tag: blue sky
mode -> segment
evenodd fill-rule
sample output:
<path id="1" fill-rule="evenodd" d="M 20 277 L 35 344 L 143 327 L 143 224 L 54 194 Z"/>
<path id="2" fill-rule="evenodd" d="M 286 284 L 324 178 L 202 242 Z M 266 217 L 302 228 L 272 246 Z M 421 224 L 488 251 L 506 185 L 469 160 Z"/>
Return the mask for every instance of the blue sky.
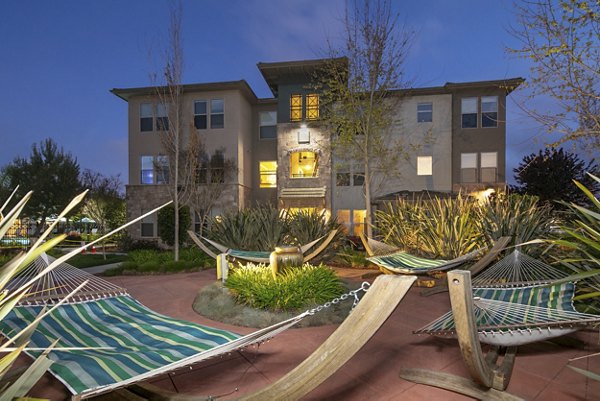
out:
<path id="1" fill-rule="evenodd" d="M 3 93 L 0 99 L 0 116 L 3 122 L 0 167 L 8 164 L 17 156 L 28 157 L 33 144 L 50 137 L 77 158 L 80 165 L 108 175 L 120 174 L 125 184 L 127 179 L 127 103 L 108 92 L 112 88 L 147 86 L 151 84 L 150 74 L 160 71 L 160 52 L 165 44 L 169 20 L 168 0 L 3 0 L 0 16 L 0 71 Z M 339 42 L 344 4 L 342 0 L 183 0 L 184 84 L 246 79 L 259 97 L 271 96 L 255 63 L 323 57 L 326 39 Z M 528 77 L 527 63 L 506 53 L 505 47 L 517 45 L 507 31 L 514 22 L 512 2 L 492 0 L 396 0 L 392 2 L 402 19 L 416 34 L 405 68 L 416 86 L 436 86 L 449 82 Z M 507 136 L 507 176 L 512 177 L 512 170 L 524 156 L 543 146 L 543 139 L 533 138 L 540 132 L 509 100 Z"/>

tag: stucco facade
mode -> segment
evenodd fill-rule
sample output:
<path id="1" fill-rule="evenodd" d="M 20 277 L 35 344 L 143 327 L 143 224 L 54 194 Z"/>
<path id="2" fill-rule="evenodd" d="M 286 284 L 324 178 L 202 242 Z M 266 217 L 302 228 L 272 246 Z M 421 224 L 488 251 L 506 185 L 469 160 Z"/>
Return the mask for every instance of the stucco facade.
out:
<path id="1" fill-rule="evenodd" d="M 324 209 L 339 217 L 352 234 L 360 224 L 361 214 L 365 208 L 360 163 L 346 164 L 342 167 L 331 153 L 330 134 L 319 118 L 319 94 L 312 89 L 311 80 L 323 60 L 304 60 L 295 62 L 259 63 L 258 67 L 273 94 L 272 98 L 258 98 L 244 80 L 218 83 L 183 85 L 183 118 L 185 129 L 198 132 L 209 156 L 221 151 L 226 159 L 235 162 L 235 171 L 224 185 L 225 189 L 213 213 L 268 203 L 284 208 L 311 208 Z M 389 144 L 394 143 L 399 156 L 397 165 L 384 174 L 375 174 L 373 199 L 393 197 L 394 193 L 428 191 L 451 194 L 461 190 L 471 190 L 505 186 L 506 97 L 523 79 L 462 83 L 449 83 L 439 87 L 405 89 L 389 92 L 395 104 L 394 122 L 389 133 Z M 128 102 L 129 172 L 127 190 L 128 217 L 133 218 L 168 199 L 168 192 L 142 161 L 163 154 L 157 117 L 157 88 L 112 89 L 113 93 Z M 134 238 L 147 237 L 151 230 L 147 226 L 131 228 L 130 233 Z M 154 129 L 150 130 L 149 104 L 154 108 Z M 155 226 L 152 232 L 155 237 L 158 230 Z"/>

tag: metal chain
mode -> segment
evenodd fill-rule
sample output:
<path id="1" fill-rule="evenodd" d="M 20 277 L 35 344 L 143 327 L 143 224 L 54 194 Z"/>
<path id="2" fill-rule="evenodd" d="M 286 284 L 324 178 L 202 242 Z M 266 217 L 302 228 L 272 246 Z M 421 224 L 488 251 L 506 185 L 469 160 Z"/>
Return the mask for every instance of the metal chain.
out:
<path id="1" fill-rule="evenodd" d="M 370 286 L 370 283 L 366 282 L 363 282 L 360 287 L 347 293 L 340 296 L 330 301 L 316 307 L 307 311 L 308 315 L 313 315 L 323 310 L 332 306 L 332 305 L 336 305 L 352 296 L 354 297 L 354 301 L 351 310 L 355 308 L 359 301 L 358 293 L 362 292 L 366 293 Z"/>

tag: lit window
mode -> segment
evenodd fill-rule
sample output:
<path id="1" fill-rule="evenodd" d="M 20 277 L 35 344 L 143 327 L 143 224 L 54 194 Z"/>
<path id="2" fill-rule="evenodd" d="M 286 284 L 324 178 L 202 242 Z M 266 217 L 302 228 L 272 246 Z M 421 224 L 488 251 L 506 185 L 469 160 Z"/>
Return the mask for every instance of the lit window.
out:
<path id="1" fill-rule="evenodd" d="M 315 94 L 306 94 L 306 120 L 317 120 L 319 117 L 319 95 Z"/>
<path id="2" fill-rule="evenodd" d="M 196 129 L 207 129 L 207 101 L 204 100 L 194 101 L 194 125 Z"/>
<path id="3" fill-rule="evenodd" d="M 302 95 L 298 94 L 292 94 L 290 97 L 290 121 L 301 121 L 302 119 Z"/>
<path id="4" fill-rule="evenodd" d="M 418 156 L 417 159 L 417 175 L 420 176 L 431 176 L 432 174 L 432 156 Z"/>
<path id="5" fill-rule="evenodd" d="M 224 128 L 224 100 L 220 99 L 212 99 L 211 104 L 210 125 L 211 129 L 220 128 Z"/>
<path id="6" fill-rule="evenodd" d="M 480 154 L 481 176 L 481 182 L 489 183 L 493 183 L 497 182 L 497 152 L 483 152 Z"/>
<path id="7" fill-rule="evenodd" d="M 462 128 L 477 128 L 477 112 L 478 114 L 477 105 L 477 97 L 471 98 L 465 98 L 461 99 Z"/>
<path id="8" fill-rule="evenodd" d="M 342 228 L 347 235 L 357 236 L 365 232 L 366 210 L 355 210 L 341 209 L 336 212 L 337 220 L 342 226 Z"/>
<path id="9" fill-rule="evenodd" d="M 145 132 L 149 131 L 153 131 L 153 115 L 152 104 L 148 103 L 140 103 L 140 131 Z"/>
<path id="10" fill-rule="evenodd" d="M 431 102 L 427 103 L 421 103 L 417 104 L 417 122 L 432 122 L 432 118 L 433 106 Z"/>
<path id="11" fill-rule="evenodd" d="M 157 127 L 157 130 L 161 131 L 165 131 L 169 130 L 168 110 L 165 104 L 161 103 L 157 105 L 157 119 L 156 123 Z"/>
<path id="12" fill-rule="evenodd" d="M 486 97 L 481 97 L 481 127 L 497 127 L 498 119 L 498 96 L 490 96 Z"/>
<path id="13" fill-rule="evenodd" d="M 297 178 L 318 177 L 318 157 L 317 153 L 308 151 L 300 151 L 298 152 L 293 152 L 290 154 L 291 176 L 293 178 Z"/>
<path id="14" fill-rule="evenodd" d="M 474 183 L 478 182 L 477 175 L 477 153 L 461 153 L 461 182 L 466 183 Z"/>
<path id="15" fill-rule="evenodd" d="M 154 184 L 154 160 L 153 156 L 141 156 L 141 184 Z"/>
<path id="16" fill-rule="evenodd" d="M 260 183 L 260 188 L 277 188 L 277 178 L 276 174 L 277 170 L 277 161 L 259 161 Z"/>
<path id="17" fill-rule="evenodd" d="M 268 111 L 264 112 L 259 112 L 259 137 L 261 140 L 266 139 L 276 139 L 277 135 L 277 113 L 274 111 Z"/>

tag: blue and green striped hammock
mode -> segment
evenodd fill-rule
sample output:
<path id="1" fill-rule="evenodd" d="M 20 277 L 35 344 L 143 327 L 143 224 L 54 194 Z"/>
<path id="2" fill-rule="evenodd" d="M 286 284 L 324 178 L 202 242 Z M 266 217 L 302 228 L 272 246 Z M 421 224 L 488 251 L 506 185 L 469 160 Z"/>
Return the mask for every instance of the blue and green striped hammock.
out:
<path id="1" fill-rule="evenodd" d="M 413 255 L 403 251 L 400 251 L 385 255 L 371 256 L 366 259 L 371 262 L 388 271 L 399 274 L 426 274 L 430 272 L 447 270 L 460 265 L 475 258 L 484 249 L 479 249 L 451 260 L 437 259 L 429 259 Z"/>
<path id="2" fill-rule="evenodd" d="M 474 313 L 480 341 L 488 344 L 502 346 L 514 346 L 547 339 L 577 331 L 583 327 L 600 323 L 600 316 L 578 312 L 572 304 L 576 285 L 572 282 L 559 284 L 522 286 L 506 288 L 473 288 L 473 297 Z M 417 334 L 450 335 L 455 334 L 455 328 L 452 310 L 424 327 L 413 332 Z"/>
<path id="3" fill-rule="evenodd" d="M 154 312 L 126 294 L 125 290 L 111 283 L 66 264 L 62 263 L 33 285 L 29 293 L 37 295 L 24 298 L 0 323 L 0 330 L 5 337 L 10 338 L 22 330 L 38 316 L 45 305 L 56 305 L 50 314 L 44 317 L 33 334 L 26 350 L 32 357 L 36 357 L 57 338 L 58 343 L 48 356 L 53 362 L 49 370 L 79 399 L 87 398 L 179 369 L 219 355 L 229 353 L 249 345 L 263 342 L 299 322 L 308 312 L 244 336 L 234 333 L 173 318 Z M 53 258 L 43 255 L 6 287 L 10 290 L 28 281 L 52 262 Z M 59 303 L 72 288 L 82 282 L 86 285 L 67 303 Z"/>

